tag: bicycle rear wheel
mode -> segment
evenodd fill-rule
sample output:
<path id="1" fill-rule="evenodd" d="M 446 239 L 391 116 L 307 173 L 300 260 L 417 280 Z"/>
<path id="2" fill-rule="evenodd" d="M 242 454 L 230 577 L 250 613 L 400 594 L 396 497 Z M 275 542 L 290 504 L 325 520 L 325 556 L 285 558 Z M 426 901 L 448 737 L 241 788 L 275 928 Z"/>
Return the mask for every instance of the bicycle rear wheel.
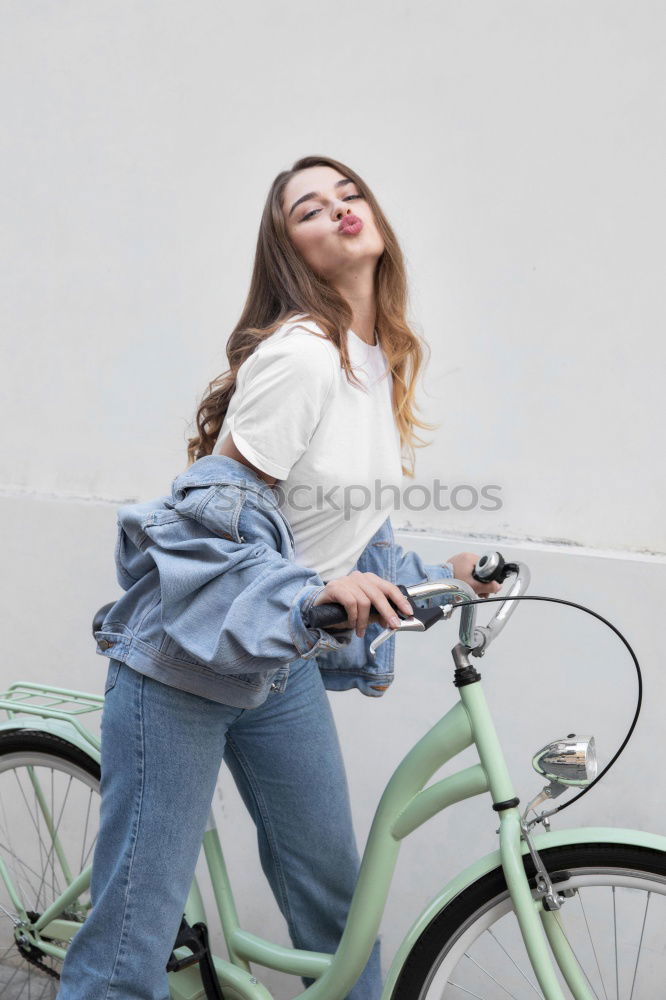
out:
<path id="1" fill-rule="evenodd" d="M 92 758 L 65 740 L 40 730 L 11 730 L 0 733 L 0 854 L 29 922 L 35 920 L 80 872 L 91 863 L 98 830 L 100 767 Z M 60 960 L 36 948 L 21 931 L 22 916 L 11 897 L 4 880 L 0 878 L 0 994 L 4 1000 L 17 1000 L 24 997 L 33 1000 L 53 1000 L 58 990 Z M 90 898 L 87 890 L 62 915 L 69 920 L 83 921 L 90 907 Z M 66 949 L 67 942 L 48 938 L 49 943 Z"/>
<path id="2" fill-rule="evenodd" d="M 558 892 L 571 891 L 560 911 L 564 930 L 584 972 L 592 995 L 600 1000 L 651 1000 L 662 995 L 666 974 L 666 853 L 630 845 L 594 843 L 547 849 L 539 853 Z M 431 921 L 418 938 L 399 975 L 390 1000 L 463 1000 L 469 996 L 481 1000 L 533 1000 L 543 998 L 522 940 L 502 870 L 500 866 L 463 891 Z M 536 898 L 533 862 L 527 857 L 524 864 Z M 564 997 L 572 996 L 560 975 Z"/>

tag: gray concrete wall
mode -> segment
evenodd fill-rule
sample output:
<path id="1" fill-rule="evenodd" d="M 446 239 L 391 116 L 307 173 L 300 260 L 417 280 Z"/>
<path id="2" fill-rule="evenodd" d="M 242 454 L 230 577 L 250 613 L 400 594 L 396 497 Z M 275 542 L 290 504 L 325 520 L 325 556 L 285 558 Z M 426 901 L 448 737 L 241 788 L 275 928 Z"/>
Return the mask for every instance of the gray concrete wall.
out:
<path id="1" fill-rule="evenodd" d="M 462 3 L 268 4 L 70 2 L 52 5 L 22 0 L 4 4 L 0 51 L 0 87 L 6 96 L 0 137 L 3 379 L 0 463 L 3 570 L 0 579 L 4 649 L 0 686 L 21 678 L 101 692 L 107 659 L 95 655 L 89 624 L 95 608 L 119 595 L 112 566 L 117 506 L 163 493 L 186 465 L 185 445 L 197 401 L 209 380 L 226 368 L 225 343 L 245 299 L 262 204 L 272 177 L 299 156 L 321 152 L 347 161 L 372 185 L 405 250 L 411 290 L 411 320 L 432 347 L 419 395 L 421 418 L 440 424 L 418 455 L 415 481 L 424 488 L 495 485 L 502 505 L 486 511 L 462 490 L 451 510 L 403 508 L 394 515 L 399 541 L 433 561 L 493 547 L 530 565 L 533 592 L 583 602 L 613 621 L 631 641 L 645 670 L 645 710 L 634 740 L 608 779 L 566 815 L 566 822 L 666 828 L 658 775 L 664 692 L 658 629 L 664 597 L 663 330 L 664 8 L 653 2 Z M 629 654 L 599 622 L 563 606 L 525 601 L 481 666 L 521 797 L 537 791 L 530 756 L 546 740 L 574 729 L 596 733 L 602 762 L 610 757 L 630 720 L 635 686 Z M 455 624 L 400 641 L 397 681 L 384 698 L 371 701 L 354 692 L 331 696 L 349 771 L 358 837 L 363 843 L 383 784 L 413 741 L 454 701 L 450 672 Z M 494 842 L 494 819 L 481 799 L 435 819 L 404 845 L 383 929 L 386 965 L 414 916 L 443 880 Z M 258 869 L 250 824 L 227 773 L 222 773 L 217 810 L 247 928 L 286 940 L 284 927 Z"/>

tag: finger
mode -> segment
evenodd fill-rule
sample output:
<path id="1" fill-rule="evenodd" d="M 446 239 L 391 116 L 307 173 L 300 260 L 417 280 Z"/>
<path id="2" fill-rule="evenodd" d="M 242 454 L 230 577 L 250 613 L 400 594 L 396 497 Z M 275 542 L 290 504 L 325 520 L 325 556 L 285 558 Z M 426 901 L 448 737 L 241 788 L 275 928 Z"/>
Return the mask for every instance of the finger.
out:
<path id="1" fill-rule="evenodd" d="M 387 596 L 404 614 L 412 615 L 412 606 L 409 600 L 396 585 L 372 572 L 367 572 L 359 575 L 363 577 L 366 588 L 366 592 L 371 593 L 366 587 L 373 585 L 380 588 L 381 592 Z M 392 608 L 392 614 L 396 613 Z"/>
<path id="2" fill-rule="evenodd" d="M 354 591 L 347 586 L 343 585 L 337 586 L 329 584 L 329 595 L 326 602 L 342 604 L 345 609 L 347 616 L 346 621 L 336 626 L 342 628 L 354 628 L 356 624 L 358 612 L 356 599 Z"/>
<path id="3" fill-rule="evenodd" d="M 351 593 L 354 599 L 354 615 L 352 627 L 354 627 L 358 636 L 362 637 L 366 630 L 370 614 L 371 601 L 365 594 L 364 590 L 361 583 L 369 574 L 354 570 L 345 578 L 349 581 L 351 588 Z"/>
<path id="4" fill-rule="evenodd" d="M 370 613 L 370 609 L 373 602 L 365 589 L 359 588 L 356 599 L 357 616 L 356 619 L 356 632 L 359 637 L 363 636 L 366 630 L 369 621 Z"/>
<path id="5" fill-rule="evenodd" d="M 394 603 L 398 609 L 409 615 L 413 614 L 411 602 L 396 585 L 392 584 L 384 578 L 380 577 L 375 574 L 367 573 L 366 578 L 373 578 L 376 585 L 386 597 L 389 601 Z M 396 613 L 392 610 L 392 614 Z"/>
<path id="6" fill-rule="evenodd" d="M 356 634 L 363 637 L 370 622 L 370 609 L 372 602 L 370 598 L 364 593 L 363 597 L 359 597 L 357 601 L 358 614 L 356 620 Z"/>
<path id="7" fill-rule="evenodd" d="M 398 608 L 400 608 L 405 613 L 411 615 L 413 614 L 412 606 L 408 598 L 395 586 L 392 586 L 388 592 L 388 596 Z"/>
<path id="8" fill-rule="evenodd" d="M 372 603 L 379 614 L 385 626 L 395 628 L 399 626 L 400 619 L 388 599 L 388 595 L 393 599 L 394 589 L 393 585 L 388 584 L 384 581 L 386 592 L 379 586 L 371 588 L 368 592 L 372 599 Z M 403 594 L 399 591 L 400 597 L 400 601 L 396 601 L 397 605 L 402 608 L 404 599 Z M 411 604 L 409 610 L 411 614 Z"/>

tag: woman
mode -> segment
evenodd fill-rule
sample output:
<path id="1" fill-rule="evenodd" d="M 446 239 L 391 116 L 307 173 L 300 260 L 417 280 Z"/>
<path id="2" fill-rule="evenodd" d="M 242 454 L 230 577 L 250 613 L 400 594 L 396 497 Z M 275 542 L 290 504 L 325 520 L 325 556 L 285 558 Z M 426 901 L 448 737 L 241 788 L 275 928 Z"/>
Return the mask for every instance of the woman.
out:
<path id="1" fill-rule="evenodd" d="M 363 635 L 370 621 L 396 628 L 395 606 L 409 612 L 409 605 L 394 583 L 353 566 L 393 505 L 396 493 L 382 489 L 379 499 L 359 506 L 354 489 L 366 500 L 370 484 L 398 488 L 403 471 L 400 448 L 413 445 L 413 426 L 426 427 L 413 414 L 414 383 L 421 364 L 421 346 L 404 319 L 406 292 L 402 257 L 395 236 L 367 185 L 345 165 L 325 157 L 307 157 L 274 179 L 263 214 L 251 286 L 244 312 L 226 347 L 230 372 L 211 383 L 197 413 L 197 435 L 189 441 L 189 464 L 223 455 L 280 491 L 280 505 L 292 532 L 296 562 L 318 574 L 323 584 L 313 604 L 340 602 L 348 619 L 336 627 Z M 91 913 L 71 944 L 62 972 L 59 1000 L 167 1000 L 166 969 L 196 863 L 221 760 L 225 760 L 256 825 L 261 863 L 297 948 L 333 953 L 343 930 L 359 866 L 344 768 L 331 712 L 318 664 L 295 651 L 277 684 L 242 692 L 243 676 L 229 679 L 229 699 L 197 695 L 187 672 L 160 675 L 158 667 L 112 660 L 107 681 L 102 727 L 102 769 L 100 829 L 93 862 Z M 347 1000 L 377 1000 L 382 989 L 378 940 Z M 479 584 L 471 575 L 477 555 L 462 552 L 441 572 L 466 581 L 482 596 L 496 592 L 498 584 Z"/>

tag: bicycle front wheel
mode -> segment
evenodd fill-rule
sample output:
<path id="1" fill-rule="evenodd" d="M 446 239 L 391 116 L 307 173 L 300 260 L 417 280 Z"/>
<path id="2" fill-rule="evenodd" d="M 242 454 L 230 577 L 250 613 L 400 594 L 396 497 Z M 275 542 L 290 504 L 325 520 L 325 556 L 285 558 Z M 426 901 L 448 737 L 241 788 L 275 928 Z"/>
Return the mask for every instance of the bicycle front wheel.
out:
<path id="1" fill-rule="evenodd" d="M 0 854 L 13 889 L 14 898 L 5 880 L 0 877 L 0 994 L 4 1000 L 16 1000 L 24 997 L 33 1000 L 52 1000 L 57 994 L 61 961 L 38 948 L 30 939 L 30 926 L 91 861 L 97 836 L 99 816 L 99 765 L 85 753 L 65 740 L 42 730 L 16 730 L 0 732 Z M 83 922 L 90 907 L 90 898 L 87 890 L 62 915 L 65 919 Z M 66 949 L 67 942 L 44 938 L 47 944 Z"/>
<path id="2" fill-rule="evenodd" d="M 563 929 L 587 979 L 591 995 L 599 1000 L 651 1000 L 662 995 L 666 974 L 665 932 L 666 922 L 666 854 L 647 848 L 621 844 L 589 843 L 547 849 L 539 853 L 557 891 L 568 893 L 560 912 Z M 467 888 L 436 915 L 418 938 L 399 975 L 390 1000 L 463 1000 L 469 996 L 481 1000 L 532 1000 L 543 997 L 524 946 L 502 870 L 500 866 Z M 524 864 L 536 899 L 534 867 L 530 857 Z M 557 970 L 564 995 L 572 996 Z"/>

